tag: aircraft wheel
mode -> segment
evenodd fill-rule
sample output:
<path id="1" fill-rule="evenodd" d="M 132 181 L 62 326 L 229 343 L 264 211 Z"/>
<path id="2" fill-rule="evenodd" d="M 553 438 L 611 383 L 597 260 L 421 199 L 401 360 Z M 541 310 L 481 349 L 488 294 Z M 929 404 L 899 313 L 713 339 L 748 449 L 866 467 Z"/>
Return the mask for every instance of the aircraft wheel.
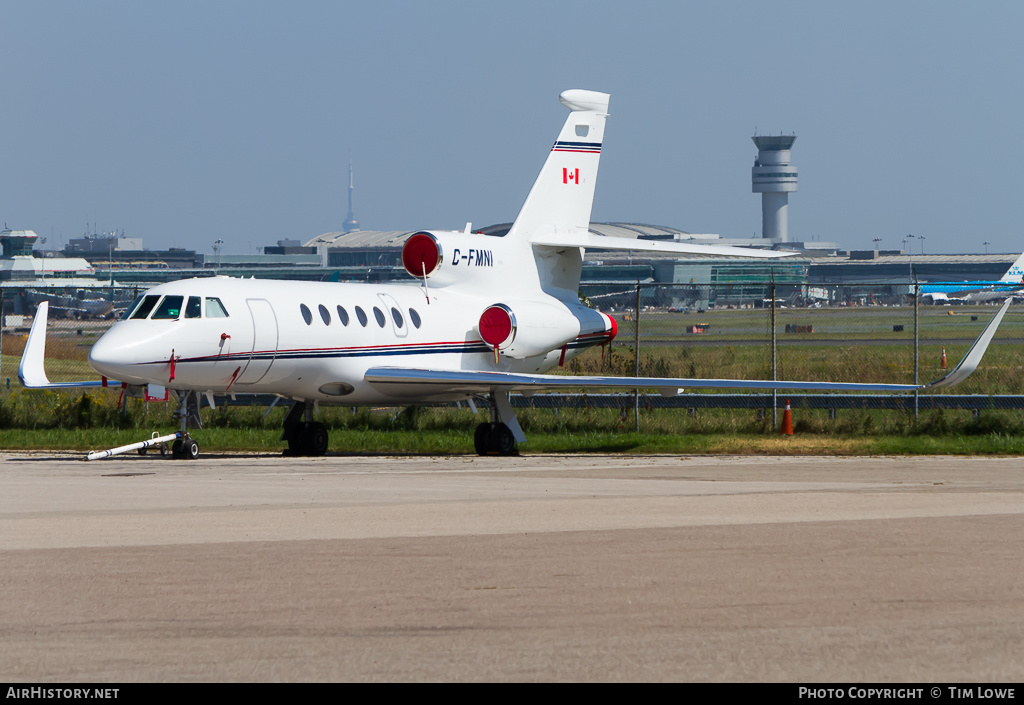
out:
<path id="1" fill-rule="evenodd" d="M 516 444 L 514 436 L 509 428 L 504 423 L 498 423 L 492 431 L 491 436 L 491 444 L 494 450 L 498 455 L 507 456 L 516 454 Z"/>
<path id="2" fill-rule="evenodd" d="M 188 438 L 183 444 L 183 453 L 182 457 L 185 459 L 192 460 L 196 459 L 199 455 L 199 447 L 196 441 Z"/>
<path id="3" fill-rule="evenodd" d="M 173 459 L 179 459 L 183 457 L 182 446 L 183 448 L 183 443 L 181 438 L 174 440 L 171 446 L 171 454 Z"/>
<path id="4" fill-rule="evenodd" d="M 474 448 L 478 455 L 487 455 L 488 451 L 488 437 L 490 432 L 491 424 L 487 423 L 482 423 L 477 426 L 474 435 Z"/>
<path id="5" fill-rule="evenodd" d="M 304 454 L 310 456 L 324 456 L 328 450 L 329 437 L 325 426 L 322 423 L 316 422 L 309 425 L 303 432 L 302 443 Z"/>
<path id="6" fill-rule="evenodd" d="M 479 425 L 474 434 L 474 448 L 479 455 L 493 455 L 508 456 L 517 454 L 515 438 L 508 426 L 502 423 L 495 424 L 485 423 Z"/>

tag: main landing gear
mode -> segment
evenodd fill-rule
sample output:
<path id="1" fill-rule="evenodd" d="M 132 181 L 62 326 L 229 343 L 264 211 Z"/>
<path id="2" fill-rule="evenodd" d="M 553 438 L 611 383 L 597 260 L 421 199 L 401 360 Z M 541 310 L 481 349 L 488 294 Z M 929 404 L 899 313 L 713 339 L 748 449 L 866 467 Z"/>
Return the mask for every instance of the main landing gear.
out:
<path id="1" fill-rule="evenodd" d="M 294 401 L 284 421 L 281 441 L 288 441 L 288 447 L 283 454 L 287 456 L 323 456 L 327 453 L 329 439 L 327 430 L 323 423 L 313 422 L 313 405 L 307 402 Z"/>
<path id="2" fill-rule="evenodd" d="M 482 423 L 476 428 L 474 436 L 474 448 L 479 455 L 490 455 L 509 456 L 518 454 L 515 438 L 507 425 L 500 423 Z"/>
<path id="3" fill-rule="evenodd" d="M 525 442 L 525 436 L 519 426 L 509 400 L 508 392 L 494 390 L 491 394 L 491 423 L 481 423 L 476 429 L 474 436 L 474 448 L 479 455 L 488 455 L 509 456 L 518 455 L 517 443 Z"/>

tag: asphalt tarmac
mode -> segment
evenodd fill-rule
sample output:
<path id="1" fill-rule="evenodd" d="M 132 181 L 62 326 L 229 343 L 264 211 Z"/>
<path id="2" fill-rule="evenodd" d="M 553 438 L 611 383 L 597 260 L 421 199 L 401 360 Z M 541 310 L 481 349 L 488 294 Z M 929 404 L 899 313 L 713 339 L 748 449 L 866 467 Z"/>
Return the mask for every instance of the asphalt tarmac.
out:
<path id="1" fill-rule="evenodd" d="M 1018 458 L 862 458 L 527 456 L 516 458 L 202 456 L 197 462 L 127 456 L 89 463 L 69 454 L 3 453 L 0 464 L 0 682 L 294 681 L 714 681 L 1019 682 L 1024 680 L 1024 471 Z"/>

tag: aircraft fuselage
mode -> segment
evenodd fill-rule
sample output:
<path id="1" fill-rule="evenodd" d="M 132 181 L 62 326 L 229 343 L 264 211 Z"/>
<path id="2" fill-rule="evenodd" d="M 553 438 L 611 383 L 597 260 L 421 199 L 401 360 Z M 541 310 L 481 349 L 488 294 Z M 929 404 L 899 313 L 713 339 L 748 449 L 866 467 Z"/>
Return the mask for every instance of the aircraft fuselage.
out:
<path id="1" fill-rule="evenodd" d="M 447 288 L 427 289 L 411 284 L 324 283 L 215 277 L 177 281 L 152 288 L 143 294 L 134 306 L 94 345 L 88 360 L 101 375 L 132 384 L 161 384 L 169 388 L 229 393 L 273 393 L 299 400 L 355 405 L 413 400 L 436 401 L 466 398 L 466 393 L 437 394 L 425 399 L 420 390 L 410 389 L 406 395 L 385 394 L 362 381 L 368 368 L 391 366 L 510 372 L 544 372 L 572 358 L 590 346 L 606 343 L 615 333 L 609 317 L 580 305 L 545 297 L 544 305 L 561 307 L 580 323 L 577 331 L 568 332 L 565 347 L 518 360 L 502 354 L 497 359 L 472 322 L 494 301 L 494 295 L 476 296 Z"/>

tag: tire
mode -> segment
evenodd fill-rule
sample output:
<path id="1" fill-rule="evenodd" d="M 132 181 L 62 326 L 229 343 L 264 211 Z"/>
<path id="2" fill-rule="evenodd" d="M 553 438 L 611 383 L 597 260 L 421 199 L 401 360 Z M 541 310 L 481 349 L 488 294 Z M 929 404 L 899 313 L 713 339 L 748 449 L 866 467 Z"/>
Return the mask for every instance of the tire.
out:
<path id="1" fill-rule="evenodd" d="M 171 446 L 171 454 L 173 459 L 179 459 L 183 457 L 183 442 L 180 438 L 175 440 L 174 440 Z"/>
<path id="2" fill-rule="evenodd" d="M 193 440 L 188 438 L 183 445 L 183 457 L 188 460 L 195 460 L 199 455 L 199 445 Z"/>
<path id="3" fill-rule="evenodd" d="M 516 455 L 516 444 L 514 436 L 510 429 L 503 423 L 497 425 L 491 435 L 492 446 L 497 453 L 502 456 Z"/>
<path id="4" fill-rule="evenodd" d="M 139 448 L 137 451 L 138 455 L 143 456 L 145 456 L 147 452 L 147 448 Z"/>
<path id="5" fill-rule="evenodd" d="M 483 456 L 488 454 L 488 438 L 490 431 L 491 424 L 487 423 L 480 423 L 477 427 L 474 434 L 474 447 L 477 454 Z"/>
<path id="6" fill-rule="evenodd" d="M 310 424 L 303 432 L 302 446 L 303 446 L 304 455 L 316 457 L 324 456 L 327 451 L 329 443 L 329 436 L 325 426 L 322 423 L 316 422 Z"/>

